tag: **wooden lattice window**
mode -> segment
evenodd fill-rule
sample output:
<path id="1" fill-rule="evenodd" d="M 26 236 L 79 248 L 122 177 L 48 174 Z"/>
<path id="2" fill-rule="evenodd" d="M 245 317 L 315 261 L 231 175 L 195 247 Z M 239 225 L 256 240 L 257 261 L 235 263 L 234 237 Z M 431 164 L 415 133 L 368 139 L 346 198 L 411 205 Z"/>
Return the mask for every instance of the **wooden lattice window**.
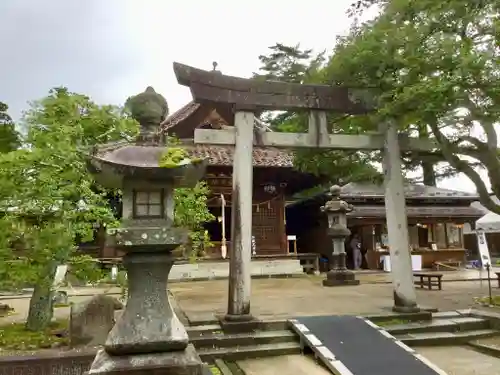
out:
<path id="1" fill-rule="evenodd" d="M 267 244 L 279 244 L 280 240 L 279 220 L 277 207 L 275 202 L 269 202 L 269 204 L 263 204 L 254 208 L 253 217 L 253 231 L 259 246 L 259 242 Z"/>
<path id="2" fill-rule="evenodd" d="M 139 191 L 133 191 L 133 217 L 138 219 L 143 218 L 164 218 L 164 192 L 162 188 L 161 190 Z"/>

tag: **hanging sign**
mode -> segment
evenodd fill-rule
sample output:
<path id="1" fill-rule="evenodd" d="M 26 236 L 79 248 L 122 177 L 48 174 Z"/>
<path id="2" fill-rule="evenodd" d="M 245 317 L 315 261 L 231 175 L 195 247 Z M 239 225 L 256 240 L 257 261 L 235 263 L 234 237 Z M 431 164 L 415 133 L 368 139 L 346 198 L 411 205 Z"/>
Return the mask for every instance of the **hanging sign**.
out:
<path id="1" fill-rule="evenodd" d="M 486 236 L 484 232 L 484 231 L 477 230 L 476 232 L 478 244 L 478 248 L 482 267 L 485 269 L 487 264 L 491 265 L 490 253 L 489 252 Z"/>
<path id="2" fill-rule="evenodd" d="M 252 244 L 251 242 L 252 250 L 252 255 L 255 256 L 256 254 L 256 240 L 254 235 L 252 235 Z"/>

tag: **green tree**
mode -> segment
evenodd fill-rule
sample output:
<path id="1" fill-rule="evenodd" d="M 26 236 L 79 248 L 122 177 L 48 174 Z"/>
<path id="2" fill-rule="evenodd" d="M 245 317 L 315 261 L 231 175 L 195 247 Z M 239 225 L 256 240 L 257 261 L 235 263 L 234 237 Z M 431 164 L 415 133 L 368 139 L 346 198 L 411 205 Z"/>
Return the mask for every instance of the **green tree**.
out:
<path id="1" fill-rule="evenodd" d="M 70 92 L 64 88 L 57 88 L 50 91 L 48 96 L 32 104 L 23 120 L 27 132 L 26 141 L 27 147 L 0 155 L 0 238 L 0 284 L 4 287 L 34 286 L 26 327 L 30 330 L 41 330 L 50 322 L 53 313 L 52 298 L 52 288 L 57 265 L 69 264 L 73 271 L 90 280 L 99 276 L 90 257 L 78 255 L 76 251 L 79 242 L 92 240 L 94 225 L 118 226 L 109 197 L 116 197 L 120 193 L 100 188 L 87 170 L 87 158 L 89 151 L 94 145 L 126 139 L 132 141 L 138 132 L 138 125 L 122 107 L 97 105 L 86 96 Z M 200 182 L 194 189 L 176 189 L 174 198 L 177 204 L 175 214 L 176 224 L 184 226 L 191 230 L 191 248 L 197 252 L 208 240 L 202 227 L 203 222 L 213 219 L 206 206 L 207 186 Z"/>
<path id="2" fill-rule="evenodd" d="M 137 132 L 137 123 L 124 114 L 121 109 L 111 106 L 100 106 L 92 102 L 88 97 L 70 92 L 62 87 L 50 91 L 49 95 L 40 101 L 33 104 L 24 119 L 27 131 L 26 143 L 29 147 L 0 155 L 0 210 L 3 214 L 0 220 L 0 280 L 20 285 L 34 285 L 26 326 L 30 330 L 42 330 L 50 322 L 53 313 L 52 298 L 52 287 L 57 266 L 61 264 L 71 264 L 92 270 L 92 263 L 75 252 L 78 240 L 89 240 L 93 236 L 93 224 L 113 225 L 115 220 L 105 192 L 97 188 L 87 169 L 86 154 L 92 145 L 125 138 Z"/>
<path id="3" fill-rule="evenodd" d="M 346 183 L 354 181 L 380 181 L 382 177 L 380 173 L 371 163 L 373 157 L 372 153 L 351 151 L 315 150 L 295 150 L 295 167 L 301 170 L 318 175 L 324 175 L 329 177 L 328 183 Z M 258 56 L 261 63 L 260 72 L 254 74 L 254 78 L 295 83 L 321 83 L 325 80 L 324 73 L 325 52 L 314 54 L 311 49 L 301 49 L 300 45 L 294 46 L 288 46 L 278 43 L 271 47 L 269 54 Z M 263 120 L 276 130 L 286 132 L 302 132 L 307 130 L 307 114 L 288 111 L 280 113 L 263 113 Z M 357 133 L 358 129 L 347 123 L 342 121 L 346 115 L 335 115 L 329 114 L 329 124 L 336 124 L 335 131 L 340 131 L 348 133 Z M 346 124 L 350 127 L 341 126 Z"/>
<path id="4" fill-rule="evenodd" d="M 175 226 L 184 227 L 190 230 L 189 256 L 195 257 L 203 253 L 204 249 L 210 246 L 210 239 L 203 225 L 207 222 L 212 221 L 216 218 L 210 212 L 207 206 L 207 199 L 210 193 L 209 189 L 205 182 L 198 182 L 194 188 L 179 188 L 175 189 L 174 202 L 175 200 L 175 210 L 174 214 Z"/>
<path id="5" fill-rule="evenodd" d="M 20 147 L 21 143 L 19 133 L 16 131 L 14 122 L 12 120 L 11 116 L 7 113 L 8 109 L 8 105 L 0 101 L 0 153 L 4 153 L 9 152 L 15 150 Z"/>
<path id="6" fill-rule="evenodd" d="M 440 148 L 439 154 L 458 172 L 463 173 L 474 182 L 483 205 L 492 211 L 500 213 L 500 206 L 490 197 L 487 187 L 474 166 L 479 165 L 487 171 L 493 193 L 500 197 L 500 165 L 496 127 L 498 122 L 500 107 L 500 76 L 499 65 L 500 51 L 498 47 L 500 40 L 500 4 L 494 0 L 472 2 L 464 0 L 429 1 L 392 0 L 367 2 L 381 6 L 381 14 L 373 20 L 353 28 L 350 34 L 340 42 L 327 68 L 328 73 L 336 82 L 349 85 L 355 84 L 378 89 L 379 112 L 372 119 L 372 124 L 390 119 L 397 122 L 403 130 L 408 131 L 410 126 L 426 127 L 437 142 Z"/>

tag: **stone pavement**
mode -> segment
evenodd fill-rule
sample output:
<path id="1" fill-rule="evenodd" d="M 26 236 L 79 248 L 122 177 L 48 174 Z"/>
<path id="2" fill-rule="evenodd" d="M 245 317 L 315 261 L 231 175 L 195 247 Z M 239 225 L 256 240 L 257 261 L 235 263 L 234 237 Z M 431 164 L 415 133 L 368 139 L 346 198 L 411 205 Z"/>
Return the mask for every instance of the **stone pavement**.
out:
<path id="1" fill-rule="evenodd" d="M 312 357 L 301 355 L 289 355 L 287 356 L 282 356 L 251 359 L 242 361 L 238 361 L 238 366 L 243 370 L 246 375 L 268 375 L 283 374 L 306 375 L 330 375 L 331 373 L 323 367 L 316 363 Z"/>
<path id="2" fill-rule="evenodd" d="M 500 359 L 488 356 L 477 352 L 468 347 L 452 346 L 436 347 L 416 348 L 416 351 L 424 356 L 439 367 L 449 375 L 500 375 Z"/>
<path id="3" fill-rule="evenodd" d="M 271 279 L 260 279 L 252 281 L 252 290 L 251 307 L 252 313 L 256 316 L 267 318 L 287 318 L 291 317 L 333 314 L 373 314 L 387 312 L 391 310 L 393 303 L 393 293 L 391 284 L 362 284 L 358 286 L 351 286 L 326 288 L 321 285 L 321 278 L 317 277 L 309 278 Z M 216 315 L 225 313 L 227 304 L 227 280 L 183 283 L 172 284 L 170 288 L 180 308 L 191 322 L 211 320 Z M 448 310 L 465 309 L 475 306 L 472 298 L 487 295 L 487 283 L 478 281 L 465 281 L 454 283 L 445 283 L 442 291 L 417 290 L 418 301 L 421 306 L 438 308 L 440 310 Z M 494 293 L 500 293 L 499 289 L 494 289 Z"/>
<path id="4" fill-rule="evenodd" d="M 386 282 L 375 282 L 374 278 L 388 277 L 384 274 L 360 274 L 361 286 L 325 288 L 321 284 L 322 276 L 281 279 L 252 279 L 252 313 L 256 316 L 267 318 L 284 318 L 303 315 L 343 314 L 372 314 L 390 311 L 393 304 L 392 297 L 392 286 Z M 190 321 L 212 320 L 216 314 L 225 314 L 227 306 L 227 280 L 170 283 L 170 290 L 182 311 Z M 460 282 L 444 282 L 442 291 L 417 290 L 418 301 L 420 305 L 445 310 L 465 309 L 473 306 L 473 297 L 488 295 L 488 287 L 486 281 L 467 281 Z M 18 297 L 3 297 L 1 302 L 6 303 L 15 309 L 15 314 L 8 317 L 0 318 L 0 324 L 25 320 L 29 305 L 29 295 Z M 98 293 L 114 294 L 119 298 L 120 288 L 95 288 L 87 287 L 68 290 L 70 303 L 83 301 Z M 55 317 L 62 318 L 68 316 L 70 307 L 55 308 Z M 500 290 L 493 284 L 495 294 L 500 294 Z"/>
<path id="5" fill-rule="evenodd" d="M 464 269 L 456 271 L 430 271 L 426 270 L 422 272 L 443 274 L 443 281 L 462 281 L 483 280 L 487 280 L 487 273 L 485 270 L 471 269 Z M 363 283 L 391 283 L 391 273 L 379 271 L 363 270 L 355 271 L 357 278 Z M 495 272 L 500 272 L 500 267 L 493 267 L 490 272 L 490 278 L 493 284 L 498 286 Z"/>

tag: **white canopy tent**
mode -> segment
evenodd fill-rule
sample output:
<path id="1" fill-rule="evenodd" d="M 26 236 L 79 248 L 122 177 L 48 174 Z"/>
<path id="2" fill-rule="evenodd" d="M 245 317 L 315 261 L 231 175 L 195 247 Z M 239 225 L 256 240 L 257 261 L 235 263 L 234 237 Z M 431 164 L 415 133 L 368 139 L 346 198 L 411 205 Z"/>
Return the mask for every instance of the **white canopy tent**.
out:
<path id="1" fill-rule="evenodd" d="M 476 225 L 475 226 L 476 230 L 479 230 L 484 232 L 485 233 L 500 233 L 500 215 L 497 214 L 492 212 L 489 212 L 476 221 Z"/>

